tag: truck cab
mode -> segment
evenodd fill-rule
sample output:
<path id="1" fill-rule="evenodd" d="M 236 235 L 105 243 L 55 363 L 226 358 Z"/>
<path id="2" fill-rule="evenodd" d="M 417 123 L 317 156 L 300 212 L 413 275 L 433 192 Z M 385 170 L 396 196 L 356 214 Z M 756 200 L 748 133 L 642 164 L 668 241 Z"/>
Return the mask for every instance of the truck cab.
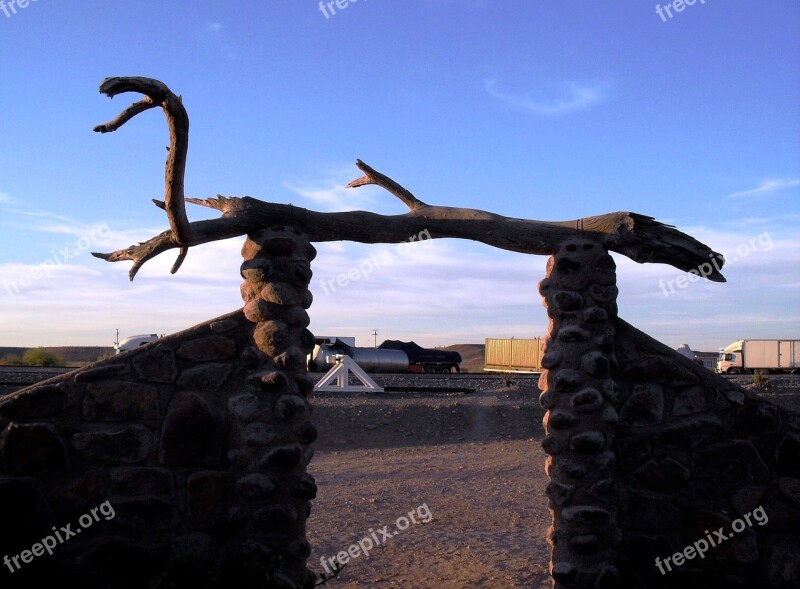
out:
<path id="1" fill-rule="evenodd" d="M 137 335 L 126 338 L 115 345 L 115 353 L 118 354 L 122 352 L 134 349 L 138 347 L 157 340 L 160 337 L 156 334 L 145 334 L 141 335 Z"/>
<path id="2" fill-rule="evenodd" d="M 720 374 L 741 374 L 743 370 L 741 347 L 741 342 L 736 342 L 725 348 L 721 348 L 719 353 L 716 372 Z"/>

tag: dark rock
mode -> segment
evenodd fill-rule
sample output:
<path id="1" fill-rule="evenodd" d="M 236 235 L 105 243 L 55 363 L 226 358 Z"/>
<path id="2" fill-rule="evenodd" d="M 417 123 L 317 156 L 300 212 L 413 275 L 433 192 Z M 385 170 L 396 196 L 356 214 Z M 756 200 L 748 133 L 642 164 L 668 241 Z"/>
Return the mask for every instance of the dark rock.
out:
<path id="1" fill-rule="evenodd" d="M 274 360 L 276 366 L 289 370 L 306 370 L 306 355 L 303 351 L 296 347 L 290 347 L 284 352 L 275 357 Z"/>
<path id="2" fill-rule="evenodd" d="M 257 528 L 264 531 L 270 531 L 276 528 L 281 528 L 294 525 L 298 519 L 298 513 L 296 508 L 291 504 L 282 504 L 278 503 L 265 507 L 256 511 L 254 515 L 254 522 Z"/>
<path id="3" fill-rule="evenodd" d="M 572 451 L 584 454 L 594 454 L 600 452 L 605 446 L 605 436 L 602 431 L 591 430 L 575 433 L 570 438 L 570 448 Z"/>
<path id="4" fill-rule="evenodd" d="M 266 392 L 281 392 L 288 387 L 288 379 L 284 373 L 277 371 L 270 371 L 268 372 L 258 373 L 251 376 L 247 380 L 248 384 Z"/>
<path id="5" fill-rule="evenodd" d="M 285 421 L 291 420 L 306 413 L 307 405 L 306 401 L 303 398 L 296 395 L 283 395 L 276 401 L 276 412 L 279 418 Z"/>
<path id="6" fill-rule="evenodd" d="M 768 487 L 764 485 L 749 485 L 737 489 L 731 497 L 731 504 L 738 513 L 748 513 L 762 504 L 763 497 Z"/>
<path id="7" fill-rule="evenodd" d="M 114 379 L 127 376 L 131 373 L 130 367 L 127 362 L 122 363 L 106 364 L 100 366 L 92 367 L 80 370 L 75 374 L 75 383 L 90 382 L 103 379 Z"/>
<path id="8" fill-rule="evenodd" d="M 780 428 L 781 422 L 778 408 L 762 402 L 745 405 L 738 410 L 734 423 L 734 427 L 737 432 L 747 435 L 754 435 L 777 432 Z"/>
<path id="9" fill-rule="evenodd" d="M 552 387 L 555 392 L 561 393 L 573 391 L 581 385 L 583 381 L 583 377 L 579 371 L 568 369 L 561 369 L 554 372 L 551 379 Z"/>
<path id="10" fill-rule="evenodd" d="M 601 541 L 599 537 L 593 534 L 585 534 L 571 537 L 568 542 L 569 546 L 575 553 L 583 555 L 596 553 L 601 547 Z"/>
<path id="11" fill-rule="evenodd" d="M 88 384 L 82 405 L 82 415 L 85 420 L 115 422 L 133 420 L 151 420 L 159 418 L 158 405 L 158 391 L 154 385 L 121 381 L 99 381 Z"/>
<path id="12" fill-rule="evenodd" d="M 164 346 L 157 346 L 156 348 L 141 355 L 137 355 L 133 358 L 132 363 L 135 372 L 140 379 L 153 382 L 165 383 L 169 383 L 173 382 L 177 375 L 177 371 L 174 353 Z"/>
<path id="13" fill-rule="evenodd" d="M 55 427 L 49 423 L 29 423 L 21 424 L 12 422 L 5 428 L 0 436 L 0 452 L 8 472 L 16 474 L 38 474 L 50 472 L 62 472 L 70 468 L 65 444 Z"/>
<path id="14" fill-rule="evenodd" d="M 255 473 L 246 476 L 238 480 L 236 484 L 236 489 L 238 493 L 248 500 L 252 501 L 261 500 L 266 498 L 273 494 L 275 486 L 267 475 L 259 473 Z"/>
<path id="15" fill-rule="evenodd" d="M 109 495 L 103 471 L 92 469 L 71 480 L 55 489 L 49 496 L 50 505 L 58 518 L 66 520 L 73 517 L 77 514 L 85 513 L 105 501 Z"/>
<path id="16" fill-rule="evenodd" d="M 550 507 L 551 509 L 562 506 L 569 502 L 574 491 L 574 486 L 561 483 L 557 481 L 551 481 L 547 484 L 546 493 L 550 501 Z"/>
<path id="17" fill-rule="evenodd" d="M 609 373 L 610 367 L 609 361 L 603 353 L 596 351 L 591 351 L 584 355 L 581 361 L 581 367 L 583 371 L 592 376 L 599 377 L 605 376 Z"/>
<path id="18" fill-rule="evenodd" d="M 240 273 L 243 278 L 250 283 L 260 285 L 268 282 L 272 275 L 273 269 L 272 263 L 268 260 L 261 257 L 255 259 L 245 260 L 240 267 Z"/>
<path id="19" fill-rule="evenodd" d="M 172 466 L 211 466 L 217 464 L 225 447 L 221 422 L 215 410 L 203 399 L 195 393 L 182 393 L 173 398 L 163 425 L 159 454 L 161 463 Z"/>
<path id="20" fill-rule="evenodd" d="M 661 492 L 668 493 L 674 492 L 686 484 L 691 475 L 690 469 L 671 457 L 661 457 L 652 459 L 633 472 L 631 478 L 637 483 L 648 489 Z"/>
<path id="21" fill-rule="evenodd" d="M 290 494 L 297 499 L 305 501 L 310 501 L 317 497 L 317 486 L 314 477 L 309 474 L 305 474 L 301 479 L 293 484 L 290 489 Z"/>
<path id="22" fill-rule="evenodd" d="M 554 430 L 562 430 L 567 429 L 573 426 L 576 420 L 575 416 L 573 414 L 558 410 L 552 410 L 545 417 L 545 431 Z"/>
<path id="23" fill-rule="evenodd" d="M 118 499 L 112 503 L 116 514 L 112 521 L 120 527 L 150 535 L 155 531 L 161 531 L 172 530 L 176 528 L 180 519 L 178 511 L 172 503 L 162 498 L 147 496 L 127 499 Z"/>
<path id="24" fill-rule="evenodd" d="M 172 475 L 169 469 L 144 467 L 120 467 L 111 469 L 110 473 L 111 479 L 111 489 L 114 494 L 126 496 L 151 495 L 169 495 L 172 491 Z"/>
<path id="25" fill-rule="evenodd" d="M 620 410 L 620 422 L 625 425 L 638 426 L 648 426 L 660 424 L 663 418 L 664 400 L 661 387 L 657 385 L 644 385 L 636 384 L 632 393 Z"/>
<path id="26" fill-rule="evenodd" d="M 119 429 L 87 432 L 74 434 L 71 441 L 73 447 L 87 460 L 108 465 L 140 462 L 147 458 L 153 446 L 153 437 L 150 431 L 146 427 L 139 425 L 133 425 Z"/>
<path id="27" fill-rule="evenodd" d="M 702 386 L 693 386 L 689 387 L 685 387 L 675 392 L 672 413 L 676 416 L 681 416 L 693 414 L 707 410 L 707 404 L 705 400 L 705 393 Z"/>
<path id="28" fill-rule="evenodd" d="M 568 326 L 570 325 L 558 329 L 558 338 L 559 342 L 567 343 L 584 342 L 589 340 L 591 336 L 590 332 L 577 326 Z"/>
<path id="29" fill-rule="evenodd" d="M 715 444 L 708 448 L 700 449 L 693 460 L 692 469 L 695 477 L 702 478 L 709 478 L 739 485 L 746 482 L 770 480 L 770 471 L 759 455 L 752 442 L 740 440 L 734 440 Z"/>
<path id="30" fill-rule="evenodd" d="M 6 419 L 11 420 L 21 418 L 27 420 L 48 418 L 61 414 L 73 404 L 61 383 L 53 385 L 45 385 L 29 388 L 23 392 L 10 395 L 0 401 L 0 419 Z"/>
<path id="31" fill-rule="evenodd" d="M 300 444 L 289 444 L 273 448 L 267 451 L 261 461 L 262 467 L 267 468 L 291 468 L 299 464 L 303 454 Z"/>
<path id="32" fill-rule="evenodd" d="M 294 428 L 293 433 L 297 436 L 297 440 L 302 444 L 310 444 L 317 439 L 318 433 L 314 425 L 309 422 L 305 422 Z"/>
<path id="33" fill-rule="evenodd" d="M 645 493 L 631 488 L 629 493 L 628 514 L 631 529 L 649 532 L 659 532 L 679 530 L 681 526 L 681 511 L 673 506 L 670 501 L 658 495 Z"/>
<path id="34" fill-rule="evenodd" d="M 609 524 L 612 519 L 611 513 L 607 510 L 600 507 L 589 505 L 579 505 L 564 508 L 561 513 L 564 520 L 569 523 L 580 526 L 604 526 Z"/>
<path id="35" fill-rule="evenodd" d="M 302 301 L 295 287 L 285 282 L 273 282 L 265 285 L 260 292 L 260 295 L 265 301 L 279 305 L 286 306 L 300 305 Z"/>
<path id="36" fill-rule="evenodd" d="M 800 477 L 800 436 L 792 434 L 788 434 L 781 440 L 776 449 L 775 459 L 777 468 L 780 474 L 795 477 Z"/>
<path id="37" fill-rule="evenodd" d="M 250 393 L 231 397 L 228 401 L 228 410 L 231 416 L 239 421 L 248 422 L 252 421 L 258 418 L 261 412 L 260 402 L 256 395 Z"/>
<path id="38" fill-rule="evenodd" d="M 272 425 L 260 422 L 256 422 L 254 423 L 249 423 L 243 430 L 243 438 L 246 445 L 251 446 L 266 446 L 273 442 L 277 435 Z"/>
<path id="39" fill-rule="evenodd" d="M 220 389 L 231 373 L 233 369 L 233 365 L 229 363 L 205 363 L 183 370 L 178 379 L 178 385 L 183 390 L 191 389 L 195 390 L 212 391 L 216 391 Z"/>
<path id="40" fill-rule="evenodd" d="M 587 388 L 579 391 L 573 395 L 569 402 L 570 406 L 579 413 L 586 413 L 600 409 L 603 405 L 603 397 L 597 389 Z"/>
<path id="41" fill-rule="evenodd" d="M 271 320 L 259 323 L 254 332 L 253 337 L 255 343 L 263 352 L 269 356 L 275 356 L 284 351 L 286 346 L 290 341 L 290 333 L 288 325 L 281 321 Z"/>
<path id="42" fill-rule="evenodd" d="M 177 355 L 179 358 L 193 362 L 202 362 L 226 360 L 232 358 L 236 355 L 236 345 L 234 341 L 227 337 L 219 335 L 212 335 L 203 338 L 184 342 L 177 351 Z"/>
<path id="43" fill-rule="evenodd" d="M 227 502 L 227 476 L 225 472 L 209 471 L 194 473 L 187 479 L 187 503 L 191 517 L 195 524 L 203 526 L 212 526 L 219 522 Z"/>

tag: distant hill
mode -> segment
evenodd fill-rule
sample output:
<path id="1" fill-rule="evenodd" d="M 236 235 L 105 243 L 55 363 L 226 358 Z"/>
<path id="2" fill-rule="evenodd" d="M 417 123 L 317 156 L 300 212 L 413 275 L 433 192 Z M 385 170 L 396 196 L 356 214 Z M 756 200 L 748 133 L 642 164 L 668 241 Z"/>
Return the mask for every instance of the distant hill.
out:
<path id="1" fill-rule="evenodd" d="M 440 349 L 457 352 L 462 355 L 461 372 L 479 373 L 483 372 L 485 356 L 485 344 L 458 344 L 440 348 Z"/>
<path id="2" fill-rule="evenodd" d="M 69 365 L 80 365 L 96 361 L 101 355 L 114 354 L 114 347 L 88 346 L 63 346 L 59 347 L 43 347 L 43 349 L 54 354 L 65 361 Z M 0 359 L 10 356 L 20 357 L 30 348 L 18 347 L 0 347 Z"/>

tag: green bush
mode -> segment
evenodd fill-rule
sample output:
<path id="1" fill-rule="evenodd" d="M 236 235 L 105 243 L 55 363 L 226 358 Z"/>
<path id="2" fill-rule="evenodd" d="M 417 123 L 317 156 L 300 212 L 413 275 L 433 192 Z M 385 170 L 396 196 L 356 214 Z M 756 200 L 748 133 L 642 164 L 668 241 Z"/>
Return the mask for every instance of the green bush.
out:
<path id="1" fill-rule="evenodd" d="M 65 366 L 64 360 L 52 353 L 42 348 L 28 349 L 23 355 L 22 360 L 22 364 L 33 366 Z"/>

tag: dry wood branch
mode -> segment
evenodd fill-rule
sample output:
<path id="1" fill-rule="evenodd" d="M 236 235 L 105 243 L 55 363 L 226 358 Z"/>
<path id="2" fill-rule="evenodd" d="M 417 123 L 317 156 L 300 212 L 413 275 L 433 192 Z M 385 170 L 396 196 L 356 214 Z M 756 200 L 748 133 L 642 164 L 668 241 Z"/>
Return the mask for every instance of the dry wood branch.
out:
<path id="1" fill-rule="evenodd" d="M 713 281 L 724 282 L 722 274 L 708 262 L 716 257 L 718 268 L 723 266 L 722 256 L 690 236 L 647 216 L 629 212 L 617 212 L 570 221 L 552 222 L 512 218 L 474 209 L 431 206 L 414 199 L 420 205 L 405 214 L 386 216 L 364 211 L 321 213 L 290 205 L 265 202 L 249 197 L 218 197 L 205 199 L 187 198 L 186 202 L 215 209 L 223 213 L 220 219 L 192 222 L 188 247 L 251 233 L 268 226 L 287 225 L 303 230 L 312 242 L 348 240 L 364 243 L 401 243 L 425 230 L 434 238 L 459 238 L 482 242 L 494 247 L 522 253 L 549 255 L 564 241 L 579 232 L 585 237 L 594 239 L 608 249 L 625 255 L 640 263 L 665 263 L 686 271 L 694 270 Z M 109 261 L 129 260 L 134 262 L 130 278 L 148 260 L 169 249 L 177 247 L 167 231 L 145 242 L 110 254 L 94 254 Z M 398 191 L 405 189 L 384 175 Z"/>
<path id="2" fill-rule="evenodd" d="M 348 188 L 353 188 L 368 185 L 378 185 L 396 196 L 413 211 L 428 205 L 416 198 L 412 193 L 390 178 L 378 172 L 359 159 L 358 159 L 355 165 L 365 173 L 365 176 L 352 181 L 345 186 Z"/>
<path id="3" fill-rule="evenodd" d="M 144 99 L 123 110 L 115 119 L 105 124 L 96 126 L 93 130 L 103 133 L 115 131 L 136 115 L 156 106 L 161 106 L 166 117 L 170 135 L 170 146 L 165 166 L 165 199 L 163 204 L 172 230 L 172 238 L 176 246 L 185 246 L 189 243 L 190 225 L 185 211 L 184 194 L 184 177 L 188 146 L 189 119 L 180 97 L 176 95 L 162 82 L 150 78 L 136 77 L 115 77 L 105 79 L 98 90 L 112 98 L 119 94 L 127 92 L 137 92 L 145 95 Z M 184 250 L 172 270 L 177 270 L 186 254 Z"/>

